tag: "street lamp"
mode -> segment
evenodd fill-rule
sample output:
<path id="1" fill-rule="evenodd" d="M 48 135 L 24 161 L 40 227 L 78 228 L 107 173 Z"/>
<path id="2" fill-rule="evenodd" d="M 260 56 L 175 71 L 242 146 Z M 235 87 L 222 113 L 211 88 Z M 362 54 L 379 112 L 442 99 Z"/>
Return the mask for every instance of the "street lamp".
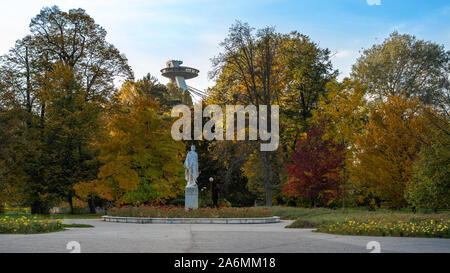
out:
<path id="1" fill-rule="evenodd" d="M 217 207 L 217 197 L 215 185 L 213 182 L 214 182 L 214 178 L 212 177 L 210 177 L 209 180 L 211 184 L 211 199 L 214 207 Z"/>

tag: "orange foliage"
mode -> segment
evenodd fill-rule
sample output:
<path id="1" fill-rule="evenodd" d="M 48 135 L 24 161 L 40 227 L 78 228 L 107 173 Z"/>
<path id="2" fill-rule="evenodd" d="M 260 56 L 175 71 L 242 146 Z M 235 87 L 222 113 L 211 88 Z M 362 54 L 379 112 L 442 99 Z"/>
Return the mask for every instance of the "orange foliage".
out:
<path id="1" fill-rule="evenodd" d="M 428 121 L 424 115 L 425 106 L 416 98 L 412 99 L 408 99 L 400 96 L 389 96 L 386 102 L 382 102 L 380 106 L 376 109 L 372 109 L 370 115 L 370 120 L 365 129 L 365 133 L 357 138 L 356 146 L 357 150 L 356 157 L 351 172 L 351 178 L 356 188 L 367 188 L 366 194 L 374 195 L 384 201 L 391 207 L 402 207 L 407 205 L 404 195 L 406 185 L 411 182 L 412 176 L 412 165 L 422 145 L 426 143 L 426 137 L 429 131 Z"/>

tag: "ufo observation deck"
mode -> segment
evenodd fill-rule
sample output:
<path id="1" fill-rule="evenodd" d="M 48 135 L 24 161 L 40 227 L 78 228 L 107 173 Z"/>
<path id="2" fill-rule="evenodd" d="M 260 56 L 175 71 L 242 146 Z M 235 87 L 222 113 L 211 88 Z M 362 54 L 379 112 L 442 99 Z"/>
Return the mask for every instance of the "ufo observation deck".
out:
<path id="1" fill-rule="evenodd" d="M 175 85 L 179 88 L 183 89 L 183 94 L 186 90 L 193 96 L 199 97 L 201 99 L 207 95 L 202 91 L 187 85 L 185 80 L 191 79 L 197 77 L 199 73 L 199 70 L 191 67 L 181 66 L 183 62 L 179 60 L 171 60 L 166 62 L 166 67 L 160 70 L 162 75 L 163 76 L 170 79 L 171 83 Z"/>
<path id="2" fill-rule="evenodd" d="M 194 78 L 198 76 L 199 70 L 189 67 L 180 66 L 178 67 L 168 67 L 161 69 L 162 76 L 166 77 L 172 80 L 179 76 L 183 77 L 185 79 L 190 79 Z"/>

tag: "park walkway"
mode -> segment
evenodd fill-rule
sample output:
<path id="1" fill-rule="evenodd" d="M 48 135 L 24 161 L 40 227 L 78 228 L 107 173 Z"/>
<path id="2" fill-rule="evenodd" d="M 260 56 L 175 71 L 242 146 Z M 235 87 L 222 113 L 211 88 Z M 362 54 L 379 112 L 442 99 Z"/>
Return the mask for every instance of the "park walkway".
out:
<path id="1" fill-rule="evenodd" d="M 110 223 L 95 219 L 77 220 L 65 220 L 66 223 L 79 223 L 95 225 L 95 228 L 74 228 L 61 232 L 31 235 L 0 235 L 0 252 L 70 252 L 66 248 L 66 244 L 70 241 L 76 241 L 80 243 L 82 252 L 194 252 L 241 252 L 276 253 L 327 252 L 356 252 L 367 253 L 366 244 L 371 241 L 378 241 L 381 246 L 381 252 L 443 252 L 450 253 L 450 239 L 403 238 L 379 237 L 341 236 L 313 232 L 309 229 L 289 229 L 283 228 L 292 221 L 283 221 L 273 224 L 179 224 L 142 224 Z"/>

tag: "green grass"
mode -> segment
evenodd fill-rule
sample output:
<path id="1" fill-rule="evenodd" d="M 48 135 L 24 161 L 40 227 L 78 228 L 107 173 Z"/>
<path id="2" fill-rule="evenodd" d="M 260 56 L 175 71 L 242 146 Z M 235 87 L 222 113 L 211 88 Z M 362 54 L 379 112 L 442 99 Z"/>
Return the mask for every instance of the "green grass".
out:
<path id="1" fill-rule="evenodd" d="M 399 210 L 378 209 L 374 211 L 369 211 L 363 208 L 332 209 L 324 208 L 307 208 L 285 207 L 274 207 L 269 208 L 273 213 L 273 215 L 279 216 L 283 219 L 296 220 L 287 228 L 316 228 L 324 225 L 328 225 L 344 221 L 348 219 L 360 221 L 380 221 L 391 222 L 400 221 L 407 222 L 413 219 L 417 221 L 421 221 L 435 219 L 450 219 L 450 211 L 441 211 L 437 213 L 429 213 L 421 212 L 414 214 L 409 209 Z"/>
<path id="2" fill-rule="evenodd" d="M 94 226 L 87 224 L 82 224 L 75 223 L 71 224 L 63 224 L 63 227 L 66 228 L 93 228 Z"/>
<path id="3" fill-rule="evenodd" d="M 441 211 L 437 213 L 426 211 L 414 214 L 409 210 L 398 210 L 378 209 L 374 211 L 358 208 L 344 209 L 337 209 L 315 208 L 313 209 L 305 208 L 274 207 L 269 209 L 276 215 L 286 219 L 297 219 L 286 228 L 317 228 L 317 232 L 345 235 L 382 236 L 411 237 L 446 238 L 450 238 L 450 211 Z"/>

